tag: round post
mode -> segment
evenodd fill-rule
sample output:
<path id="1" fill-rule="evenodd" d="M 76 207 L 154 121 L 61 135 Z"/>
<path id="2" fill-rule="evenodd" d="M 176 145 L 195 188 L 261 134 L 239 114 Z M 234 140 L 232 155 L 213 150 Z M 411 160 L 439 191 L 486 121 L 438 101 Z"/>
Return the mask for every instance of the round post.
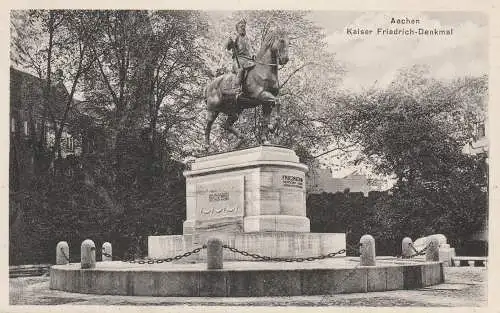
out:
<path id="1" fill-rule="evenodd" d="M 84 269 L 88 269 L 95 268 L 96 264 L 96 251 L 95 245 L 93 241 L 89 239 L 87 239 L 82 242 L 81 247 L 81 268 Z"/>
<path id="2" fill-rule="evenodd" d="M 67 242 L 65 241 L 61 241 L 57 244 L 56 249 L 56 265 L 64 265 L 69 263 L 69 246 Z"/>
<path id="3" fill-rule="evenodd" d="M 102 261 L 112 261 L 112 247 L 111 243 L 107 242 L 104 242 L 102 246 Z"/>
<path id="4" fill-rule="evenodd" d="M 207 269 L 222 269 L 223 267 L 223 251 L 222 242 L 220 239 L 216 238 L 210 238 L 207 242 Z"/>
<path id="5" fill-rule="evenodd" d="M 426 251 L 426 261 L 439 261 L 439 246 L 440 242 L 438 238 L 434 237 L 430 237 L 428 240 L 428 243 Z"/>
<path id="6" fill-rule="evenodd" d="M 370 235 L 365 235 L 361 237 L 360 242 L 361 246 L 360 247 L 360 265 L 363 266 L 374 266 L 376 265 L 375 258 L 376 257 L 375 250 L 375 242 L 374 238 Z"/>
<path id="7" fill-rule="evenodd" d="M 412 249 L 412 245 L 413 243 L 411 239 L 412 238 L 406 237 L 402 239 L 402 257 L 405 258 L 409 258 L 414 254 L 414 250 Z"/>

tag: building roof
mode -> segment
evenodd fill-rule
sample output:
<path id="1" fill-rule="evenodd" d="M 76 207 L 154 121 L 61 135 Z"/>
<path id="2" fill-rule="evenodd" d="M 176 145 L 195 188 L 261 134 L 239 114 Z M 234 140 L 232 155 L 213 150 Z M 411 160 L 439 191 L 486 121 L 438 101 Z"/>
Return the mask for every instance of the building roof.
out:
<path id="1" fill-rule="evenodd" d="M 44 97 L 43 92 L 47 81 L 33 75 L 14 68 L 11 65 L 10 70 L 10 104 L 11 110 L 15 109 L 19 110 L 28 108 L 29 107 L 33 108 L 33 113 L 43 117 L 45 107 L 42 102 Z M 69 98 L 69 94 L 66 88 L 62 82 L 57 82 L 51 86 L 51 92 L 55 100 L 52 104 L 52 112 L 57 120 L 62 118 L 64 112 Z M 70 110 L 70 115 L 74 114 L 73 110 Z"/>

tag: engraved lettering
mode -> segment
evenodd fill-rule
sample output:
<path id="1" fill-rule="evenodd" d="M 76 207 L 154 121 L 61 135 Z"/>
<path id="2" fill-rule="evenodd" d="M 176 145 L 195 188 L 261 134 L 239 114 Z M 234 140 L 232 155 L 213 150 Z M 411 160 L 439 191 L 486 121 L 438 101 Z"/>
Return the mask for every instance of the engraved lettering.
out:
<path id="1" fill-rule="evenodd" d="M 238 177 L 224 178 L 217 180 L 200 183 L 196 183 L 196 219 L 207 221 L 212 219 L 216 220 L 220 218 L 234 218 L 243 216 L 244 208 L 244 179 L 243 175 Z"/>
<path id="2" fill-rule="evenodd" d="M 209 202 L 220 201 L 228 201 L 229 199 L 229 193 L 227 192 L 213 192 L 209 194 Z"/>
<path id="3" fill-rule="evenodd" d="M 201 212 L 202 215 L 212 216 L 221 215 L 223 216 L 223 213 L 230 213 L 239 211 L 239 208 L 235 207 L 229 208 L 217 208 L 213 207 L 215 208 L 201 208 L 200 212 Z"/>
<path id="4" fill-rule="evenodd" d="M 282 175 L 282 179 L 281 179 L 284 186 L 295 187 L 302 188 L 303 186 L 303 179 L 302 177 L 287 175 Z"/>

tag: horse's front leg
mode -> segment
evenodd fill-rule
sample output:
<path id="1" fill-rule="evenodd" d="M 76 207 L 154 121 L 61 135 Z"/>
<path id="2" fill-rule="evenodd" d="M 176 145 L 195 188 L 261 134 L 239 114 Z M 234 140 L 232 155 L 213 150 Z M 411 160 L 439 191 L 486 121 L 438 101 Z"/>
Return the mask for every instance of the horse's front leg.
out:
<path id="1" fill-rule="evenodd" d="M 271 114 L 274 107 L 277 111 L 278 114 L 279 110 L 279 104 L 277 98 L 269 92 L 265 91 L 261 93 L 261 98 L 259 99 L 263 102 L 262 108 L 263 116 L 262 127 L 262 131 L 264 143 L 270 143 L 270 133 L 275 133 L 278 124 L 279 118 L 278 118 L 271 124 Z"/>
<path id="2" fill-rule="evenodd" d="M 276 98 L 274 103 L 275 113 L 275 117 L 272 123 L 271 122 L 270 120 L 269 125 L 270 133 L 277 134 L 280 124 L 280 118 L 281 120 L 280 111 L 280 106 L 281 106 L 280 102 L 278 98 Z"/>
<path id="3" fill-rule="evenodd" d="M 212 126 L 217 117 L 219 113 L 220 112 L 212 111 L 208 111 L 207 118 L 207 123 L 205 129 L 205 151 L 208 152 L 209 152 L 210 144 L 210 135 Z"/>
<path id="4" fill-rule="evenodd" d="M 261 125 L 261 129 L 262 139 L 264 144 L 269 144 L 270 142 L 270 137 L 269 135 L 271 131 L 271 127 L 270 123 L 271 117 L 272 108 L 271 104 L 267 103 L 264 103 L 262 107 L 263 119 Z"/>
<path id="5" fill-rule="evenodd" d="M 236 146 L 236 148 L 238 148 L 242 145 L 244 141 L 244 137 L 234 128 L 234 124 L 237 120 L 238 118 L 238 114 L 236 113 L 233 113 L 229 114 L 223 128 L 237 137 L 239 141 L 238 142 Z"/>

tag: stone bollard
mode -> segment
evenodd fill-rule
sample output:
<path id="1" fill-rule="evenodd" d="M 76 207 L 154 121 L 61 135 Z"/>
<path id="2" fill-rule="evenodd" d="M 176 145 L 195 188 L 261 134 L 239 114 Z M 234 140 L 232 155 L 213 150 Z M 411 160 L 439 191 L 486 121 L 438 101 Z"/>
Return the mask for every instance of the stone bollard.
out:
<path id="1" fill-rule="evenodd" d="M 69 262 L 69 246 L 67 242 L 66 241 L 62 241 L 57 244 L 56 249 L 56 265 L 61 265 L 68 264 Z"/>
<path id="2" fill-rule="evenodd" d="M 112 261 L 112 247 L 111 243 L 107 242 L 104 242 L 102 246 L 102 261 Z"/>
<path id="3" fill-rule="evenodd" d="M 212 269 L 222 269 L 223 267 L 223 251 L 222 242 L 220 239 L 216 238 L 210 238 L 207 242 L 207 269 L 211 270 Z"/>
<path id="4" fill-rule="evenodd" d="M 89 239 L 87 239 L 82 242 L 81 247 L 81 269 L 88 269 L 95 268 L 96 266 L 96 250 L 95 245 L 93 241 Z"/>
<path id="5" fill-rule="evenodd" d="M 406 237 L 402 239 L 402 257 L 405 258 L 410 258 L 414 253 L 414 251 L 411 246 L 413 243 L 411 239 L 412 238 Z"/>
<path id="6" fill-rule="evenodd" d="M 440 243 L 438 238 L 434 237 L 430 237 L 428 241 L 428 243 L 426 253 L 426 261 L 430 261 L 437 262 L 439 261 L 439 247 Z"/>
<path id="7" fill-rule="evenodd" d="M 360 265 L 363 266 L 374 266 L 376 265 L 375 258 L 376 256 L 375 251 L 375 242 L 374 238 L 370 235 L 365 235 L 361 237 L 360 242 L 361 246 L 360 247 Z"/>

